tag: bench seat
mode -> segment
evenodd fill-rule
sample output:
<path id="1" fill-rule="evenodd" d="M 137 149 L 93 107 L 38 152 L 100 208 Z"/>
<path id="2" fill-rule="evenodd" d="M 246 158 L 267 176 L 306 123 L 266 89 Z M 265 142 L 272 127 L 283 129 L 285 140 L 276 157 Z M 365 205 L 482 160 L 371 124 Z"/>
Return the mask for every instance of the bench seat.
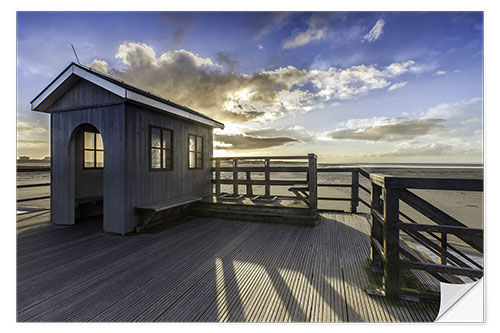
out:
<path id="1" fill-rule="evenodd" d="M 136 228 L 136 232 L 140 232 L 140 231 L 145 229 L 150 222 L 154 219 L 158 213 L 171 209 L 176 208 L 187 205 L 199 201 L 203 199 L 202 197 L 190 196 L 182 196 L 184 197 L 179 197 L 147 204 L 139 205 L 134 208 L 135 213 L 139 216 L 139 224 Z M 146 216 L 149 212 L 150 216 L 146 218 Z"/>

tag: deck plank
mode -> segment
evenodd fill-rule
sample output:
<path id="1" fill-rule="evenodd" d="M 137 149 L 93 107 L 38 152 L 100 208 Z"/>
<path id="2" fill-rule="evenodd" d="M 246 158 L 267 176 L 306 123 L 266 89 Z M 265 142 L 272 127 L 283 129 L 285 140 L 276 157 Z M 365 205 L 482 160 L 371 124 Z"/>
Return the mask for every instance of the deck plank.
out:
<path id="1" fill-rule="evenodd" d="M 364 322 L 433 321 L 439 310 L 439 302 L 411 303 L 369 296 L 364 289 L 372 287 L 374 277 L 367 268 L 370 252 L 368 220 L 364 216 L 342 213 L 324 213 L 320 225 L 306 226 L 248 222 L 201 217 L 191 218 L 175 225 L 154 227 L 150 232 L 122 237 L 102 233 L 102 222 L 97 220 L 68 227 L 53 226 L 48 222 L 49 214 L 32 213 L 18 217 L 17 230 L 17 320 L 37 322 L 104 321 L 228 322 L 334 322 L 355 321 Z"/>

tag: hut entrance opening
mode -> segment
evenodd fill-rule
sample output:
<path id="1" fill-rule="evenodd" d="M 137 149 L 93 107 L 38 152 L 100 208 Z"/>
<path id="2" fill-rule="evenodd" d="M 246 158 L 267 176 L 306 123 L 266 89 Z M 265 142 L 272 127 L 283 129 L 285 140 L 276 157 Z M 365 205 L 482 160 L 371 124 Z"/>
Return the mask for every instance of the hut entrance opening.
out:
<path id="1" fill-rule="evenodd" d="M 104 149 L 103 138 L 97 129 L 93 126 L 89 124 L 84 124 L 75 129 L 70 145 L 70 149 L 75 151 L 69 155 L 73 157 L 70 165 L 72 170 L 71 174 L 74 175 L 74 192 L 74 216 L 75 222 L 79 222 L 89 218 L 103 215 L 103 198 Z"/>

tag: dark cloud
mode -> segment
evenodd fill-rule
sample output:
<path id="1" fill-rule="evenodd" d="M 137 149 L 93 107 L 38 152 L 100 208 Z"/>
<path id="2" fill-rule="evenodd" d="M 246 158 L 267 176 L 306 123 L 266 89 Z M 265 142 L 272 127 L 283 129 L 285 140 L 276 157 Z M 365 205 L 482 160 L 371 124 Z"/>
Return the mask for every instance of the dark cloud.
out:
<path id="1" fill-rule="evenodd" d="M 234 71 L 235 69 L 239 68 L 239 62 L 236 60 L 232 59 L 232 57 L 229 53 L 225 52 L 217 52 L 215 60 L 218 64 L 223 65 L 226 69 L 230 71 Z"/>
<path id="2" fill-rule="evenodd" d="M 184 12 L 176 13 L 163 13 L 162 16 L 165 22 L 171 27 L 174 42 L 177 46 L 184 41 L 189 32 L 190 32 L 195 28 L 199 21 L 199 13 Z"/>
<path id="3" fill-rule="evenodd" d="M 272 31 L 276 31 L 284 27 L 291 19 L 293 13 L 285 12 L 256 12 L 249 15 L 249 18 L 243 28 L 244 32 L 252 35 L 254 39 L 258 40 Z"/>
<path id="4" fill-rule="evenodd" d="M 221 142 L 232 146 L 228 146 L 214 147 L 216 149 L 240 150 L 251 149 L 262 149 L 280 146 L 284 145 L 288 143 L 296 142 L 299 140 L 289 137 L 258 137 L 256 136 L 239 134 L 235 135 L 228 135 L 214 134 L 214 140 Z"/>
<path id="5" fill-rule="evenodd" d="M 406 120 L 401 120 L 394 123 L 388 124 L 377 125 L 370 127 L 359 129 L 344 129 L 332 132 L 328 134 L 328 137 L 335 140 L 351 140 L 374 141 L 396 141 L 413 139 L 425 135 L 441 133 L 447 131 L 446 127 L 442 124 L 446 121 L 443 119 L 408 119 Z"/>

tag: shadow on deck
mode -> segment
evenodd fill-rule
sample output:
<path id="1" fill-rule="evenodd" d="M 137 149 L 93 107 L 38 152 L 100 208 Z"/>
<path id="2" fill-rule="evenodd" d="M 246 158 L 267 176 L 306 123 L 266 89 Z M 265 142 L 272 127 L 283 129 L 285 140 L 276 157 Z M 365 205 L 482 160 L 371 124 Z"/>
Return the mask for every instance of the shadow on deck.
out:
<path id="1" fill-rule="evenodd" d="M 368 267 L 370 252 L 367 219 L 360 215 L 336 213 L 323 214 L 323 222 L 314 227 L 265 223 L 246 222 L 203 217 L 187 218 L 180 223 L 158 226 L 142 233 L 124 237 L 107 235 L 101 231 L 101 221 L 94 219 L 68 228 L 49 224 L 49 212 L 25 215 L 18 218 L 17 255 L 17 321 L 77 321 L 81 322 L 94 321 L 104 322 L 117 321 L 215 322 L 219 321 L 236 322 L 425 322 L 434 320 L 439 310 L 439 303 L 425 301 L 414 303 L 368 296 L 364 290 L 373 286 L 375 279 Z"/>

